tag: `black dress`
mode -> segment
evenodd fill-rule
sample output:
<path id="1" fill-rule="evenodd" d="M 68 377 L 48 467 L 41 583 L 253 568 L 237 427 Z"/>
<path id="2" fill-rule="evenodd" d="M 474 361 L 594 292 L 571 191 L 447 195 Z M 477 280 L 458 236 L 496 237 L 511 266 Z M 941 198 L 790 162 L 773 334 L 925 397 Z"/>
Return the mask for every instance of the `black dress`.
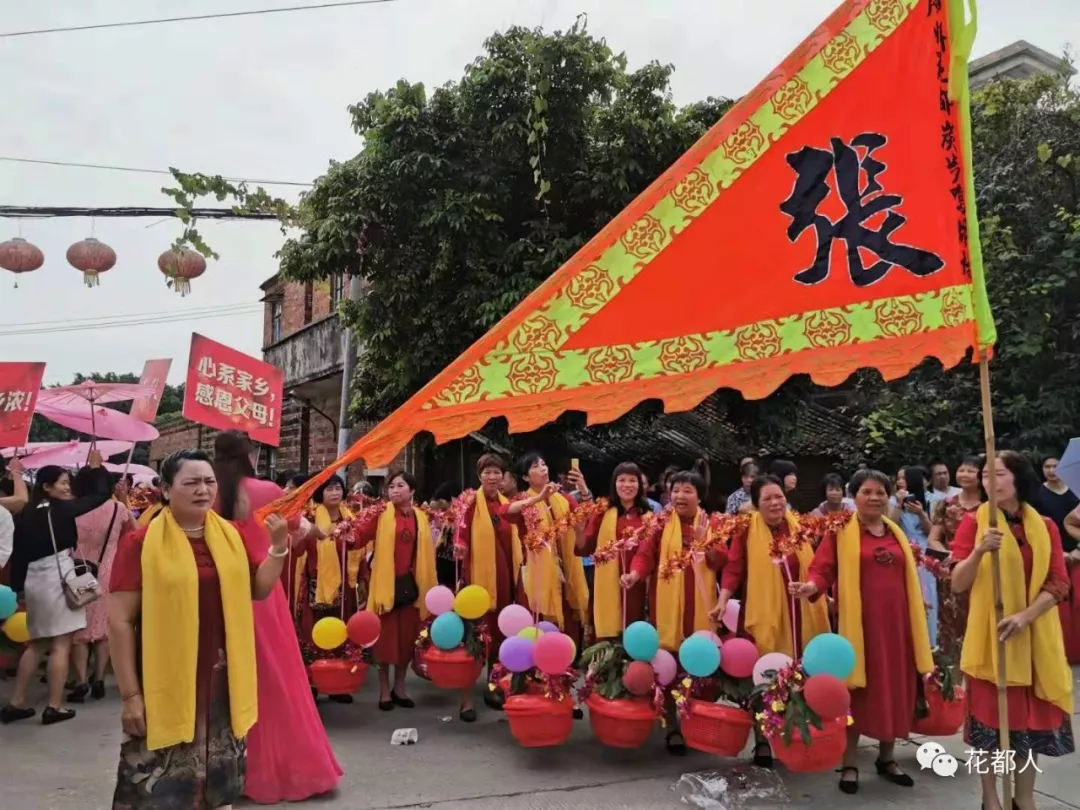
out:
<path id="1" fill-rule="evenodd" d="M 1077 548 L 1077 542 L 1065 529 L 1064 523 L 1066 518 L 1080 504 L 1080 500 L 1070 489 L 1060 494 L 1054 492 L 1044 485 L 1040 490 L 1036 501 L 1034 505 L 1039 513 L 1053 521 L 1057 525 L 1062 541 L 1063 553 L 1068 554 Z"/>

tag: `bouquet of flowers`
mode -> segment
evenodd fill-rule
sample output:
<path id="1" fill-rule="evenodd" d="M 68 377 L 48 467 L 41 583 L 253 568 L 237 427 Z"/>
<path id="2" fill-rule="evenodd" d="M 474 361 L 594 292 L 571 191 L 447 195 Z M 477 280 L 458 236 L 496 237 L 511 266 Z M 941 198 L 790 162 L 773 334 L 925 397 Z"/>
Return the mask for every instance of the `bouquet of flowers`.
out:
<path id="1" fill-rule="evenodd" d="M 807 699 L 806 687 L 810 677 L 798 663 L 794 663 L 777 671 L 772 679 L 761 684 L 754 690 L 754 701 L 757 707 L 755 719 L 766 737 L 782 740 L 785 745 L 791 745 L 794 733 L 797 729 L 804 745 L 810 746 L 812 741 L 811 727 L 824 731 L 824 720 L 831 720 L 838 716 L 846 717 L 846 726 L 854 722 L 846 707 L 842 713 L 834 710 L 849 701 L 845 687 L 843 695 L 823 695 L 822 697 L 833 703 L 833 710 L 823 711 L 828 707 L 824 700 L 812 698 L 818 708 L 811 706 Z"/>

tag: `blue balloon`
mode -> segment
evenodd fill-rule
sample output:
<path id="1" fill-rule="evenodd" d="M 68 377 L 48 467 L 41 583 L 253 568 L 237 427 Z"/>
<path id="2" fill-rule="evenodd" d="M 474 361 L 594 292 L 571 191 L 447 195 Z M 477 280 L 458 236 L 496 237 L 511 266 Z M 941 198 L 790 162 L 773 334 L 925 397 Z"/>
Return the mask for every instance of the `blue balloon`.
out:
<path id="1" fill-rule="evenodd" d="M 644 621 L 636 621 L 626 628 L 623 635 L 623 646 L 629 656 L 636 661 L 651 662 L 659 650 L 659 638 L 658 633 L 654 626 Z"/>
<path id="2" fill-rule="evenodd" d="M 854 648 L 848 640 L 839 634 L 825 633 L 814 637 L 806 646 L 802 661 L 803 668 L 809 675 L 828 674 L 843 680 L 850 676 L 855 666 L 856 661 Z"/>
<path id="3" fill-rule="evenodd" d="M 15 592 L 9 587 L 5 585 L 0 585 L 0 621 L 3 621 L 11 617 L 17 610 L 17 600 Z"/>
<path id="4" fill-rule="evenodd" d="M 693 677 L 711 677 L 720 666 L 721 656 L 720 649 L 711 638 L 703 636 L 691 636 L 682 643 L 679 652 L 679 661 L 685 671 Z"/>
<path id="5" fill-rule="evenodd" d="M 463 620 L 456 613 L 448 612 L 437 617 L 432 624 L 430 632 L 432 643 L 441 650 L 452 650 L 458 647 L 464 639 L 465 629 Z"/>

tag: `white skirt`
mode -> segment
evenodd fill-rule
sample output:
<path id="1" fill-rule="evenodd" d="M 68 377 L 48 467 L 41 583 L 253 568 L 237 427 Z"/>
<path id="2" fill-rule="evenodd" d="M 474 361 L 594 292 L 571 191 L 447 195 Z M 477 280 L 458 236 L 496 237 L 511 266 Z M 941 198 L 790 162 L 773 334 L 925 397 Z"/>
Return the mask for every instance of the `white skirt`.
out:
<path id="1" fill-rule="evenodd" d="M 65 598 L 57 565 L 58 558 L 61 570 L 67 575 L 75 569 L 70 550 L 63 550 L 59 554 L 29 563 L 25 584 L 25 599 L 28 631 L 31 641 L 60 636 L 86 628 L 86 613 L 84 608 L 73 610 L 69 607 Z"/>

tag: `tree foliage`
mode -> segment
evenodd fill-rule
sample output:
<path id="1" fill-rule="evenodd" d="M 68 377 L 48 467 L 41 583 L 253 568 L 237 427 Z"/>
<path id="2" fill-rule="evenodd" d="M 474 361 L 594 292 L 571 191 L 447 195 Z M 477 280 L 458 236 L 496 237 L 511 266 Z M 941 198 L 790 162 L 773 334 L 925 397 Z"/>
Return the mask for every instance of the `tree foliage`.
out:
<path id="1" fill-rule="evenodd" d="M 76 440 L 88 441 L 89 437 L 54 423 L 35 413 L 32 422 L 28 442 L 60 442 Z M 166 385 L 162 395 L 158 413 L 162 415 L 181 412 L 183 404 L 184 384 L 177 386 Z M 96 373 L 88 375 L 76 374 L 70 385 L 76 385 L 89 380 L 99 383 L 139 383 L 139 376 L 131 373 L 119 374 L 112 372 L 102 374 Z M 147 465 L 149 457 L 149 443 L 137 443 L 132 458 L 133 463 Z M 132 402 L 119 402 L 104 406 L 118 409 L 126 413 L 130 411 Z"/>
<path id="2" fill-rule="evenodd" d="M 303 232 L 283 245 L 280 254 L 282 275 L 294 281 L 321 280 L 340 273 L 362 276 L 367 292 L 360 303 L 342 309 L 365 351 L 354 380 L 356 417 L 384 417 L 458 356 L 562 264 L 719 119 L 731 101 L 712 99 L 680 108 L 671 101 L 669 82 L 673 68 L 654 63 L 629 72 L 625 57 L 588 33 L 583 19 L 567 31 L 550 34 L 518 27 L 494 34 L 460 79 L 429 92 L 423 85 L 402 81 L 386 91 L 372 93 L 350 108 L 354 131 L 363 138 L 363 150 L 351 160 L 333 163 L 302 201 L 292 220 Z M 188 204 L 201 193 L 231 193 L 221 179 L 175 173 Z"/>
<path id="3" fill-rule="evenodd" d="M 1080 96 L 1063 77 L 1043 76 L 1020 82 L 1009 80 L 995 82 L 975 95 L 972 108 L 975 182 L 988 290 L 999 337 L 990 369 L 997 445 L 1039 453 L 1060 453 L 1068 439 L 1080 433 L 1077 416 L 1080 396 Z M 926 362 L 905 379 L 886 386 L 865 374 L 858 385 L 866 408 L 869 457 L 903 463 L 939 455 L 955 458 L 964 453 L 978 452 L 983 447 L 978 371 L 970 362 L 945 372 L 937 362 Z"/>

